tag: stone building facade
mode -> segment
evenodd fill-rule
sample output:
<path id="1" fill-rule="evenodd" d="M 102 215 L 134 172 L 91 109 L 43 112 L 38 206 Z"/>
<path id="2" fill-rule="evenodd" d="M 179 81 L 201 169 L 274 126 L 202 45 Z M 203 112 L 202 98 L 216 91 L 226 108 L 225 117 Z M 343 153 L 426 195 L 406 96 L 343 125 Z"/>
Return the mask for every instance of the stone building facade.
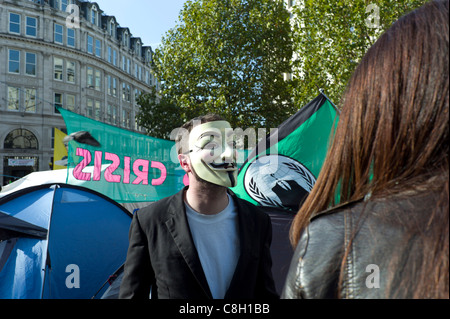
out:
<path id="1" fill-rule="evenodd" d="M 134 131 L 142 132 L 135 119 L 139 107 L 135 101 L 136 97 L 158 84 L 151 74 L 152 48 L 144 45 L 139 37 L 134 37 L 128 28 L 120 26 L 114 16 L 106 16 L 95 2 L 72 0 L 0 0 L 0 185 L 4 185 L 15 178 L 21 177 L 31 172 L 51 169 L 53 153 L 54 127 L 65 131 L 65 125 L 61 115 L 56 110 L 55 104 L 77 113 L 115 126 Z"/>

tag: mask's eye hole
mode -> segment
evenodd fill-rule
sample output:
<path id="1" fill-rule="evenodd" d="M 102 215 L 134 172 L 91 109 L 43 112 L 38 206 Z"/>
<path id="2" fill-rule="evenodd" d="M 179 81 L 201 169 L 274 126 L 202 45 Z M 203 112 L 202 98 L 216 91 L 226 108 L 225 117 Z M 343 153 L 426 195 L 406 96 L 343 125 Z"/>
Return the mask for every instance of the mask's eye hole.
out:
<path id="1" fill-rule="evenodd" d="M 210 142 L 203 146 L 203 149 L 210 150 L 214 150 L 219 147 L 219 144 L 217 142 L 213 141 L 211 142 Z"/>
<path id="2" fill-rule="evenodd" d="M 218 139 L 213 135 L 209 136 L 205 136 L 200 139 L 198 144 L 197 145 L 198 148 L 204 150 L 209 150 L 213 151 L 217 149 L 220 145 Z"/>

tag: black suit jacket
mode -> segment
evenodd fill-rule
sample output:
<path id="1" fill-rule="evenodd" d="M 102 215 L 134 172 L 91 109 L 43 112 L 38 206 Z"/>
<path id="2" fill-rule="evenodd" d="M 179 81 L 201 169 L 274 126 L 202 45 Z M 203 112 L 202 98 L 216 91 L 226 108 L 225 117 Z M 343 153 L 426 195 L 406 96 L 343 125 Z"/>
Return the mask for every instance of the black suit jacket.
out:
<path id="1" fill-rule="evenodd" d="M 176 194 L 154 203 L 140 210 L 135 213 L 131 224 L 129 236 L 129 246 L 119 298 L 148 298 L 151 289 L 151 297 L 163 299 L 213 299 L 192 238 L 186 215 L 183 194 L 186 188 Z M 272 232 L 272 226 L 269 216 L 250 203 L 238 198 L 230 191 L 238 212 L 240 244 L 241 250 L 237 266 L 225 298 L 234 299 L 278 298 L 275 288 L 271 270 L 272 262 L 270 251 Z"/>

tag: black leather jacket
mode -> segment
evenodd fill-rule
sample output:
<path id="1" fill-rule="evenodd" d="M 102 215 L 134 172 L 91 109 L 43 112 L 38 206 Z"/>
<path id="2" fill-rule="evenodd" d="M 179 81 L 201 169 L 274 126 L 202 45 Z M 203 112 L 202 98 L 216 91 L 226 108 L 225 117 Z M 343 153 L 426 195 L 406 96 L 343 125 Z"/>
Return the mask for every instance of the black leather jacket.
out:
<path id="1" fill-rule="evenodd" d="M 420 193 L 354 202 L 321 213 L 314 217 L 307 229 L 303 232 L 293 257 L 281 298 L 315 298 L 319 299 L 330 298 L 410 298 L 412 292 L 406 287 L 398 285 L 398 279 L 402 278 L 404 268 L 407 263 L 415 263 L 420 261 L 420 232 L 437 200 L 435 193 Z M 407 218 L 414 221 L 417 226 L 415 230 L 405 226 L 404 222 Z M 342 284 L 339 289 L 340 276 L 342 276 Z M 344 253 L 348 246 L 348 254 Z"/>

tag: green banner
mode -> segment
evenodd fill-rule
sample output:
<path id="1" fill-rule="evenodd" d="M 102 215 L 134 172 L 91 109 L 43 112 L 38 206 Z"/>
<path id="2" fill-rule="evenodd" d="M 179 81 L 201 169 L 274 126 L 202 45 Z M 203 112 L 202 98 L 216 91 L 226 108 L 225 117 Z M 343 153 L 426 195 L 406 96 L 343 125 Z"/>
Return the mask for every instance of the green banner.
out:
<path id="1" fill-rule="evenodd" d="M 337 110 L 325 95 L 321 94 L 279 126 L 274 132 L 261 141 L 256 150 L 248 157 L 247 162 L 243 164 L 238 176 L 238 182 L 236 187 L 232 189 L 239 197 L 257 205 L 297 211 L 302 202 L 310 192 L 318 176 L 327 152 L 333 127 L 337 123 L 339 116 Z"/>
<path id="2" fill-rule="evenodd" d="M 68 148 L 68 167 L 67 184 L 83 182 L 82 186 L 95 190 L 121 203 L 132 202 L 146 202 L 155 201 L 174 194 L 184 187 L 183 178 L 185 174 L 178 162 L 174 141 L 159 139 L 136 133 L 110 125 L 88 118 L 58 107 L 58 110 L 62 115 L 66 124 L 69 137 Z"/>

